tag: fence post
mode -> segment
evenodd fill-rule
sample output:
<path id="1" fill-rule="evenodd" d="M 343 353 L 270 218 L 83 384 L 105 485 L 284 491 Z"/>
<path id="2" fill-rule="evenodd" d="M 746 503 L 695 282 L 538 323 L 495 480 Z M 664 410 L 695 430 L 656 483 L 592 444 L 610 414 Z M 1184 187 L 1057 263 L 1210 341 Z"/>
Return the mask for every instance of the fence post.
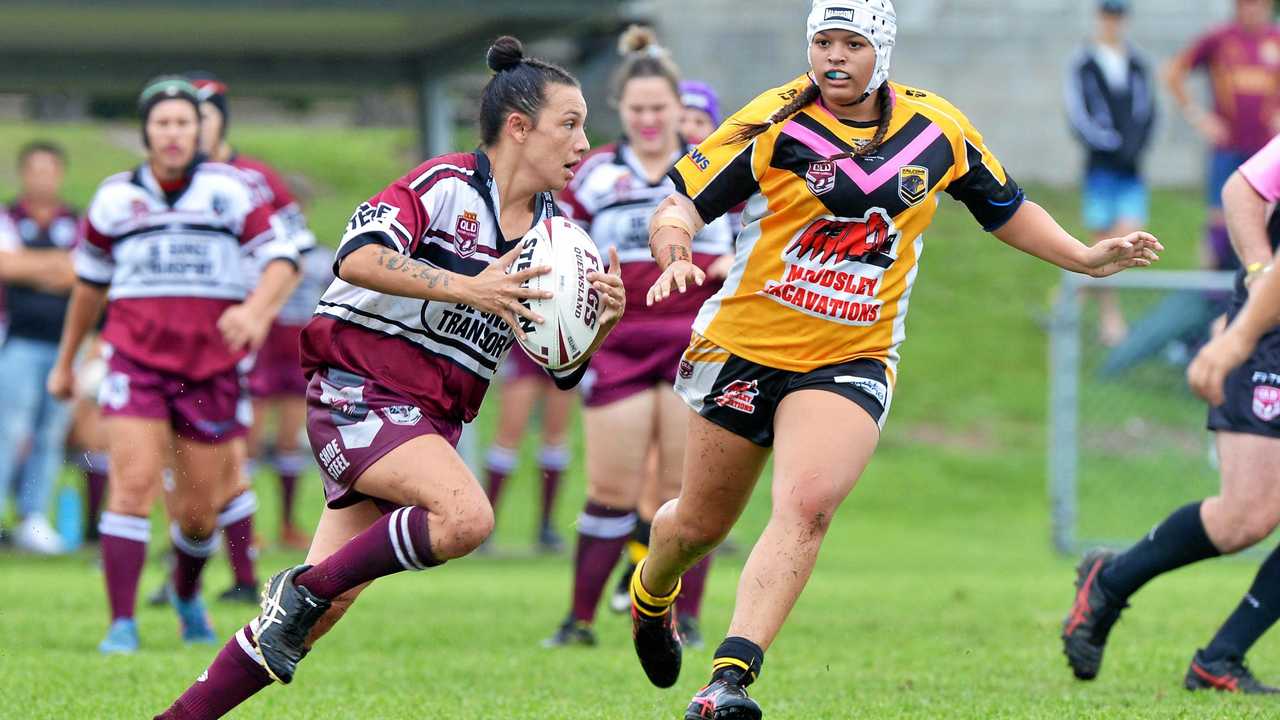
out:
<path id="1" fill-rule="evenodd" d="M 1049 490 L 1052 506 L 1052 539 L 1059 552 L 1072 553 L 1077 550 L 1075 537 L 1077 505 L 1078 434 L 1079 412 L 1078 400 L 1080 365 L 1081 276 L 1063 270 L 1061 288 L 1052 312 L 1050 327 L 1050 384 L 1048 436 Z"/>

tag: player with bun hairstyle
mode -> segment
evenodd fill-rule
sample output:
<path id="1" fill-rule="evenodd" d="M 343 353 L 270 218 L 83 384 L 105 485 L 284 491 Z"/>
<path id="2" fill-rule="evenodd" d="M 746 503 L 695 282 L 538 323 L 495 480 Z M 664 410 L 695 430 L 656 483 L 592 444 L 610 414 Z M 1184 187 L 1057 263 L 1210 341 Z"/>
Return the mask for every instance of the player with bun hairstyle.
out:
<path id="1" fill-rule="evenodd" d="M 641 507 L 639 541 L 647 542 L 647 521 L 661 504 L 678 493 L 684 450 L 684 414 L 670 389 L 699 304 L 715 290 L 716 280 L 674 303 L 646 308 L 643 294 L 661 272 L 649 254 L 647 220 L 659 203 L 676 188 L 666 174 L 687 149 L 678 134 L 681 111 L 678 71 L 650 29 L 634 25 L 621 36 L 619 47 L 623 60 L 613 78 L 613 97 L 621 116 L 624 138 L 598 149 L 585 158 L 559 200 L 570 216 L 586 228 L 601 250 L 617 251 L 632 311 L 600 349 L 582 385 L 588 486 L 586 504 L 579 518 L 571 608 L 568 618 L 545 645 L 594 644 L 593 622 L 600 597 L 622 550 L 637 525 L 637 511 L 643 497 L 651 498 L 648 509 Z M 705 270 L 731 249 L 731 237 L 727 221 L 710 224 L 693 239 L 694 260 Z M 705 563 L 692 571 L 685 603 L 689 610 L 686 630 L 693 632 L 706 571 Z M 651 451 L 658 456 L 656 477 L 646 470 Z"/>
<path id="2" fill-rule="evenodd" d="M 558 212 L 551 193 L 563 189 L 589 146 L 584 131 L 587 108 L 575 77 L 555 65 L 525 57 L 520 41 L 502 36 L 488 50 L 487 61 L 495 73 L 483 90 L 480 109 L 481 149 L 432 158 L 360 205 L 352 216 L 334 258 L 335 279 L 302 336 L 303 363 L 308 375 L 308 435 L 322 471 L 327 499 L 305 564 L 282 571 L 267 581 L 260 615 L 233 635 L 203 676 L 159 717 L 186 720 L 218 718 L 275 680 L 287 684 L 314 642 L 342 617 L 362 589 L 379 577 L 407 570 L 422 570 L 468 554 L 489 536 L 494 518 L 485 493 L 454 448 L 463 424 L 475 417 L 489 383 L 520 331 L 518 319 L 542 322 L 522 301 L 551 294 L 523 286 L 528 280 L 552 270 L 544 266 L 508 273 L 527 231 Z M 595 349 L 621 317 L 626 299 L 615 253 L 610 272 L 587 276 L 604 301 Z M 574 367 L 551 373 L 561 387 L 574 387 L 586 370 L 587 355 Z"/>
<path id="3" fill-rule="evenodd" d="M 138 99 L 147 159 L 132 171 L 113 175 L 101 183 L 85 215 L 84 241 L 75 252 L 76 283 L 68 307 L 57 360 L 47 379 L 52 396 L 67 399 L 76 387 L 73 364 L 82 341 L 107 309 L 102 339 L 108 346 L 108 372 L 99 391 L 109 443 L 109 496 L 98 527 L 112 623 L 99 651 L 109 654 L 134 652 L 139 643 L 133 608 L 150 533 L 150 515 L 166 463 L 174 463 L 170 535 L 174 544 L 173 595 L 185 642 L 216 642 L 199 592 L 202 569 L 216 548 L 217 494 L 234 461 L 229 442 L 245 431 L 239 415 L 241 395 L 236 365 L 255 345 L 254 329 L 263 317 L 269 321 L 296 283 L 297 250 L 288 239 L 277 234 L 273 208 L 260 202 L 252 186 L 231 166 L 206 161 L 198 152 L 199 117 L 197 91 L 184 77 L 164 76 L 149 82 Z M 242 269 L 250 253 L 266 264 L 256 284 Z"/>
<path id="4" fill-rule="evenodd" d="M 650 246 L 663 272 L 648 292 L 648 303 L 679 301 L 704 287 L 704 273 L 693 261 L 690 238 L 737 204 L 747 200 L 746 226 L 735 242 L 736 260 L 721 290 L 703 304 L 694 326 L 694 338 L 683 357 L 675 389 L 691 408 L 682 492 L 655 516 L 649 554 L 632 578 L 633 629 L 636 652 L 651 683 L 668 688 L 678 679 L 682 650 L 671 609 L 680 591 L 680 576 L 724 539 L 744 507 L 774 446 L 771 517 L 743 568 L 728 636 L 715 652 L 711 681 L 692 700 L 684 716 L 691 720 L 757 720 L 763 712 L 745 690 L 760 674 L 764 656 L 806 584 L 834 515 L 870 460 L 891 402 L 908 303 L 927 229 L 944 190 L 963 203 L 983 227 L 1005 243 L 1071 271 L 1102 276 L 1154 262 L 1161 247 L 1153 236 L 1139 232 L 1087 246 L 1066 232 L 1013 182 L 961 111 L 932 93 L 887 81 L 897 19 L 889 0 L 817 0 L 807 21 L 809 72 L 749 103 L 679 163 L 670 175 L 677 189 L 652 216 Z"/>

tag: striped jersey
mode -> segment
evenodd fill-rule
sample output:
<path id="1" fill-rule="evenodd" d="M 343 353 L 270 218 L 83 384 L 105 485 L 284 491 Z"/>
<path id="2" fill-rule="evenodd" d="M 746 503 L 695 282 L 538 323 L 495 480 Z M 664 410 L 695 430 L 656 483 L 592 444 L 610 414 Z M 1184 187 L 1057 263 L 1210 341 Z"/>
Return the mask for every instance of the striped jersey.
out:
<path id="1" fill-rule="evenodd" d="M 891 82 L 892 119 L 881 147 L 864 157 L 851 154 L 874 136 L 876 125 L 838 120 L 819 100 L 744 144 L 730 138 L 745 123 L 761 123 L 803 91 L 810 81 L 805 75 L 757 97 L 675 165 L 671 176 L 680 192 L 690 198 L 703 220 L 712 221 L 746 200 L 742 231 L 735 241 L 735 262 L 722 288 L 704 304 L 694 324 L 695 332 L 734 354 L 761 365 L 800 372 L 866 357 L 884 362 L 893 381 L 925 232 L 933 217 L 941 190 L 963 203 L 986 230 L 996 230 L 1014 215 L 1024 196 L 963 114 L 940 96 Z"/>
<path id="2" fill-rule="evenodd" d="M 489 383 L 516 338 L 502 319 L 462 304 L 392 296 L 347 283 L 339 277 L 329 286 L 301 337 L 302 365 L 308 377 L 321 367 L 348 371 L 403 393 L 434 417 L 468 422 L 475 417 Z M 439 269 L 474 277 L 513 248 L 520 238 L 505 240 L 498 225 L 500 214 L 498 187 L 490 175 L 488 156 L 479 151 L 446 155 L 429 160 L 360 205 L 350 219 L 333 263 L 335 275 L 343 259 L 364 246 L 376 244 Z M 534 225 L 558 213 L 553 197 L 547 192 L 535 197 Z"/>
<path id="3" fill-rule="evenodd" d="M 646 293 L 661 273 L 649 249 L 649 223 L 655 209 L 676 189 L 672 179 L 666 175 L 652 182 L 629 144 L 624 140 L 595 149 L 576 168 L 574 178 L 558 198 L 567 215 L 586 229 L 606 259 L 610 247 L 616 247 L 621 265 L 621 275 L 627 294 L 627 309 L 622 322 L 644 316 L 695 315 L 701 304 L 719 288 L 719 283 L 710 281 L 653 306 L 646 306 Z M 719 257 L 733 250 L 730 217 L 726 215 L 709 224 L 692 239 L 693 262 L 704 270 Z M 685 148 L 669 160 L 673 164 L 689 150 Z"/>
<path id="4" fill-rule="evenodd" d="M 142 365 L 198 381 L 234 367 L 245 353 L 233 351 L 224 343 L 216 323 L 225 309 L 244 300 L 257 280 L 247 270 L 246 256 L 255 255 L 263 262 L 281 259 L 297 264 L 298 252 L 291 239 L 278 234 L 272 206 L 261 203 L 256 191 L 240 171 L 223 163 L 197 162 L 177 187 L 165 190 L 145 163 L 133 171 L 110 176 L 99 186 L 84 217 L 84 241 L 74 250 L 74 267 L 80 280 L 109 288 L 107 316 L 102 335 L 115 351 Z"/>
<path id="5" fill-rule="evenodd" d="M 331 260 L 327 252 L 312 252 L 316 247 L 316 239 L 309 227 L 300 205 L 279 173 L 269 165 L 257 159 L 235 152 L 227 163 L 243 172 L 259 196 L 259 201 L 272 207 L 278 232 L 291 238 L 302 257 L 299 283 L 282 307 L 275 321 L 277 325 L 301 326 L 306 324 L 315 310 L 317 300 L 333 278 L 330 268 Z M 262 269 L 255 263 L 252 270 L 258 274 Z"/>

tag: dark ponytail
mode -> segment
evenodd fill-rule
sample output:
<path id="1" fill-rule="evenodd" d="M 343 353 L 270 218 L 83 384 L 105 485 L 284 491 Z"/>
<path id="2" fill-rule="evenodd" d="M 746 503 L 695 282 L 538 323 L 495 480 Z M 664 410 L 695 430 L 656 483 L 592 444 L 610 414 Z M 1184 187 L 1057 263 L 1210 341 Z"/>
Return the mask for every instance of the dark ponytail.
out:
<path id="1" fill-rule="evenodd" d="M 514 111 L 536 119 L 546 100 L 546 86 L 553 83 L 575 87 L 580 86 L 576 78 L 566 70 L 554 64 L 525 56 L 523 44 L 513 36 L 503 36 L 496 39 L 486 53 L 487 66 L 495 72 L 482 91 L 480 110 L 480 127 L 482 144 L 487 147 L 494 145 L 498 140 L 507 117 Z"/>
<path id="2" fill-rule="evenodd" d="M 739 129 L 729 139 L 729 144 L 740 144 L 749 142 L 775 124 L 785 120 L 820 98 L 820 89 L 815 83 L 811 83 L 789 102 L 770 116 L 766 121 L 759 123 L 738 123 Z M 876 100 L 880 116 L 874 136 L 870 141 L 857 148 L 854 152 L 842 154 L 831 159 L 869 155 L 878 150 L 887 135 L 892 117 L 891 91 L 887 82 L 878 88 Z"/>
<path id="3" fill-rule="evenodd" d="M 797 113 L 805 107 L 817 101 L 820 95 L 820 88 L 812 81 L 785 105 L 773 113 L 766 121 L 758 123 L 737 123 L 738 129 L 729 139 L 729 144 L 742 144 L 747 143 L 770 128 L 774 124 L 782 121 Z"/>

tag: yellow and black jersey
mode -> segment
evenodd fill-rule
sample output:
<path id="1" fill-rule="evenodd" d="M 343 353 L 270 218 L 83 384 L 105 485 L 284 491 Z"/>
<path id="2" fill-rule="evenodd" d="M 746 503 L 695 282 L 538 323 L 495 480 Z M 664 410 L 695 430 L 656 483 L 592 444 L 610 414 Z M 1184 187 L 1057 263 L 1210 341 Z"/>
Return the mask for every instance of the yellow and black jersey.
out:
<path id="1" fill-rule="evenodd" d="M 941 190 L 965 204 L 986 231 L 1003 226 L 1022 203 L 1023 193 L 985 146 L 980 134 L 952 104 L 930 93 L 891 82 L 892 120 L 881 147 L 864 157 L 851 154 L 875 135 L 875 126 L 838 120 L 819 100 L 744 144 L 731 139 L 743 124 L 762 122 L 802 91 L 810 80 L 804 75 L 787 85 L 765 92 L 724 123 L 715 133 L 678 162 L 671 175 L 679 191 L 690 198 L 704 221 L 710 222 L 746 200 L 743 229 L 736 240 L 736 261 L 721 290 L 704 304 L 693 330 L 718 346 L 748 360 L 779 369 L 803 371 L 860 358 L 880 359 L 894 379 L 909 300 L 923 246 L 923 233 L 932 220 Z"/>

